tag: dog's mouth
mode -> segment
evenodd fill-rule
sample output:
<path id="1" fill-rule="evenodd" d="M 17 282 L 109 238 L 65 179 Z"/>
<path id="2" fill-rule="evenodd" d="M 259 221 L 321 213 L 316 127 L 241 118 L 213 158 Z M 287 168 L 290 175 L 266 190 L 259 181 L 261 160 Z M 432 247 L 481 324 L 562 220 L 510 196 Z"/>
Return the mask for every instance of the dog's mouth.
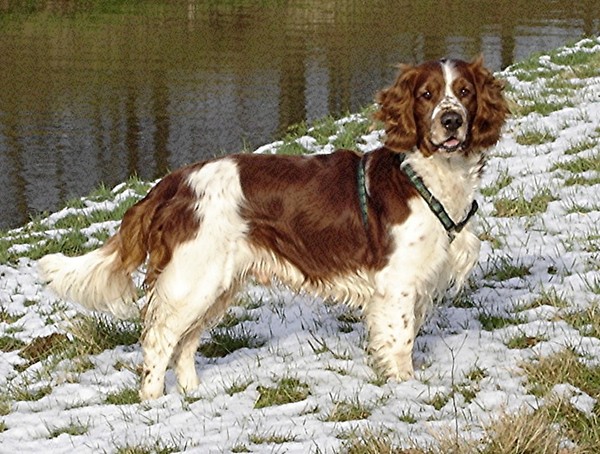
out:
<path id="1" fill-rule="evenodd" d="M 468 133 L 468 115 L 464 107 L 457 101 L 445 100 L 435 109 L 432 118 L 432 122 L 430 128 L 430 141 L 435 151 L 451 153 L 464 149 Z"/>
<path id="2" fill-rule="evenodd" d="M 463 141 L 453 136 L 439 144 L 434 144 L 435 148 L 437 149 L 445 151 L 450 153 L 458 150 L 462 147 L 463 143 Z"/>

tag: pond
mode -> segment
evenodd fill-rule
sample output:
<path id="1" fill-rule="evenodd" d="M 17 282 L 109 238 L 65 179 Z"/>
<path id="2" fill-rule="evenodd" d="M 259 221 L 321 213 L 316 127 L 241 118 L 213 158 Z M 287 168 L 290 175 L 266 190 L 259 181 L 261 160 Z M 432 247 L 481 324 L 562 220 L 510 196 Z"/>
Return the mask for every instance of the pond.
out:
<path id="1" fill-rule="evenodd" d="M 444 56 L 470 59 L 482 52 L 489 67 L 497 71 L 535 52 L 547 51 L 581 37 L 600 33 L 600 1 L 459 1 L 435 0 L 413 1 L 357 1 L 323 0 L 282 1 L 114 0 L 30 0 L 26 2 L 3 0 L 0 6 L 0 229 L 22 225 L 34 214 L 59 208 L 66 200 L 85 195 L 102 184 L 110 188 L 135 173 L 144 180 L 152 180 L 181 165 L 226 153 L 250 150 L 280 137 L 291 124 L 360 109 L 373 101 L 375 92 L 392 82 L 398 62 L 414 63 Z"/>

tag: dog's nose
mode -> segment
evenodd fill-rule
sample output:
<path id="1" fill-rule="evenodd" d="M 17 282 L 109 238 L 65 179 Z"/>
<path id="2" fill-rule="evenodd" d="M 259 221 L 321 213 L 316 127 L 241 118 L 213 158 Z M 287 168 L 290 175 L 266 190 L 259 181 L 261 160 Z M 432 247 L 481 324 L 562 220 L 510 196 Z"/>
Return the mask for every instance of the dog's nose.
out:
<path id="1" fill-rule="evenodd" d="M 463 123 L 461 115 L 455 112 L 450 111 L 443 114 L 441 118 L 441 123 L 448 131 L 452 132 L 457 130 Z"/>

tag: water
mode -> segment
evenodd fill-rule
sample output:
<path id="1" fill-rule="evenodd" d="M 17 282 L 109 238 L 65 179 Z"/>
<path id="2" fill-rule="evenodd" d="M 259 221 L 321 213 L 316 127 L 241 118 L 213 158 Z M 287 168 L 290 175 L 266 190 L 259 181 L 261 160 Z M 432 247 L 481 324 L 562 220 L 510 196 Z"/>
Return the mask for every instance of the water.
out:
<path id="1" fill-rule="evenodd" d="M 219 1 L 45 0 L 16 1 L 4 0 L 0 4 L 0 229 L 21 225 L 36 213 L 55 210 L 67 200 L 87 194 L 101 184 L 111 187 L 135 173 L 147 181 L 185 164 L 224 153 L 254 148 L 280 137 L 291 124 L 356 110 L 372 102 L 376 91 L 392 82 L 397 62 L 415 62 L 447 56 L 469 59 L 482 52 L 489 67 L 497 70 L 539 51 L 547 51 L 581 37 L 600 33 L 600 1 L 419 1 L 346 1 L 334 0 L 274 1 Z"/>

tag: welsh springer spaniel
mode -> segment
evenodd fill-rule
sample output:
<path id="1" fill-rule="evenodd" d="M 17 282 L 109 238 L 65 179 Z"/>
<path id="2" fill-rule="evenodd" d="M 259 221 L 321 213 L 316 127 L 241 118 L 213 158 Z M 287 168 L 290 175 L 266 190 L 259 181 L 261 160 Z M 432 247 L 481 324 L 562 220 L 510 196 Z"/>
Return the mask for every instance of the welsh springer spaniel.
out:
<path id="1" fill-rule="evenodd" d="M 39 260 L 41 275 L 58 295 L 78 302 L 90 309 L 110 312 L 122 318 L 137 314 L 137 293 L 130 275 L 146 261 L 147 302 L 142 311 L 144 330 L 141 340 L 144 356 L 140 395 L 142 399 L 155 399 L 163 394 L 165 371 L 172 361 L 180 390 L 186 392 L 200 385 L 194 362 L 202 329 L 223 314 L 245 278 L 251 276 L 262 282 L 273 280 L 362 308 L 369 331 L 369 348 L 386 376 L 402 381 L 413 376 L 412 351 L 416 335 L 432 302 L 452 286 L 459 290 L 478 258 L 479 240 L 472 232 L 470 218 L 476 208 L 474 199 L 485 159 L 484 151 L 498 141 L 508 111 L 501 85 L 478 59 L 471 62 L 445 59 L 402 68 L 394 84 L 377 95 L 380 110 L 374 115 L 386 128 L 385 146 L 363 155 L 344 149 L 328 155 L 292 156 L 238 154 L 189 165 L 166 176 L 143 199 L 126 212 L 119 231 L 101 248 L 76 258 L 54 253 Z"/>

